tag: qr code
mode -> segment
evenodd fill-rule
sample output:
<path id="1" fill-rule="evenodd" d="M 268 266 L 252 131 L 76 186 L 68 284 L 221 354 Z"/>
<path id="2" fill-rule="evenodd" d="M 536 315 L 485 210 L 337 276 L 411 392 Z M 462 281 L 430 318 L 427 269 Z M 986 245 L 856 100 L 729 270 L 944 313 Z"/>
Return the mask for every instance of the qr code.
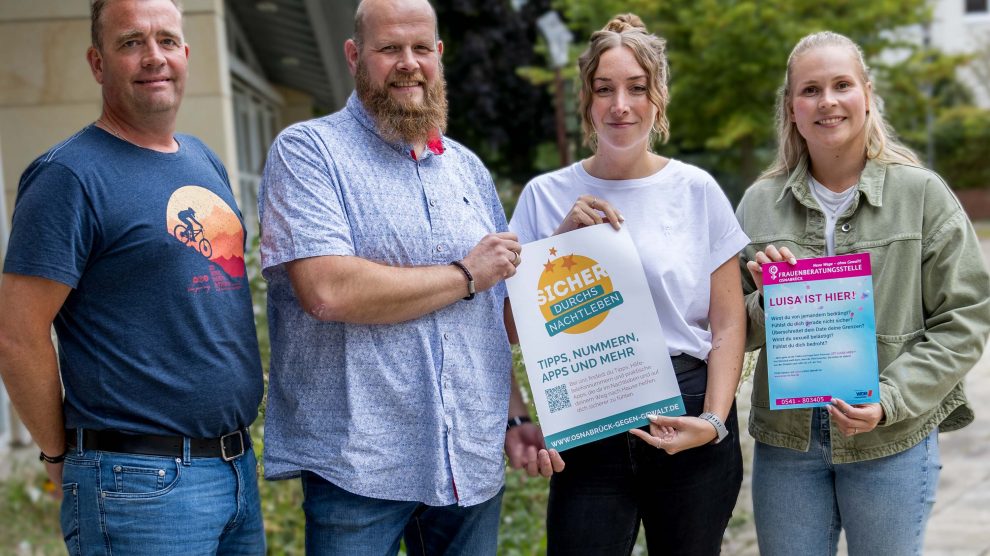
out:
<path id="1" fill-rule="evenodd" d="M 566 384 L 563 384 L 558 386 L 547 389 L 546 394 L 549 410 L 552 413 L 572 407 L 571 405 Z"/>

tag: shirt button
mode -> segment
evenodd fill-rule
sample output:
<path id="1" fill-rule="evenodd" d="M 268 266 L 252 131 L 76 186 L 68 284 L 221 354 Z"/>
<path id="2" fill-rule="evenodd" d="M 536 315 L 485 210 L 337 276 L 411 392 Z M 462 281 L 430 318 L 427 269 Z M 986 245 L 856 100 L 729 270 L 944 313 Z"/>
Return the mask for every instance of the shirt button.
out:
<path id="1" fill-rule="evenodd" d="M 842 232 L 849 232 L 851 228 L 850 224 L 848 223 L 844 223 L 840 228 Z"/>
<path id="2" fill-rule="evenodd" d="M 444 333 L 443 335 L 443 339 L 445 340 L 449 340 L 449 336 L 448 333 Z"/>
<path id="3" fill-rule="evenodd" d="M 429 202 L 429 204 L 431 207 L 435 207 L 436 205 L 436 201 L 431 199 Z"/>
<path id="4" fill-rule="evenodd" d="M 443 252 L 444 250 L 444 246 L 441 244 L 437 246 L 436 249 L 439 252 Z"/>

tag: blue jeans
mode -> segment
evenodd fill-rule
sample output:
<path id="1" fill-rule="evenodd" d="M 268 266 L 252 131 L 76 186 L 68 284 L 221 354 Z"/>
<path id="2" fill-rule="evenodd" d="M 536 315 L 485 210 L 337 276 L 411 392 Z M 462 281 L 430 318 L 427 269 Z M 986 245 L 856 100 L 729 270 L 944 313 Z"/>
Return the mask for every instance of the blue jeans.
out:
<path id="1" fill-rule="evenodd" d="M 501 503 L 504 489 L 491 499 L 475 506 L 463 507 L 455 505 L 436 507 L 416 502 L 383 500 L 361 496 L 347 491 L 311 472 L 304 471 L 301 478 L 304 495 L 303 507 L 306 518 L 306 553 L 312 555 L 370 556 L 395 555 L 399 552 L 401 538 L 405 538 L 407 553 L 411 556 L 427 555 L 470 556 L 495 555 Z"/>
<path id="2" fill-rule="evenodd" d="M 63 470 L 61 525 L 69 555 L 175 555 L 265 555 L 265 537 L 257 485 L 256 458 L 249 447 L 243 455 L 227 463 L 220 458 L 177 458 L 128 454 L 90 450 L 73 450 L 66 457 Z"/>
<path id="3" fill-rule="evenodd" d="M 562 453 L 566 468 L 551 478 L 547 520 L 547 553 L 552 556 L 569 555 L 629 555 L 634 547 L 642 520 L 649 553 L 706 556 L 719 555 L 723 535 L 733 510 L 742 483 L 742 460 L 735 403 L 725 423 L 730 433 L 721 443 L 704 445 L 671 456 L 626 432 L 570 449 Z M 707 367 L 703 361 L 679 355 L 673 359 L 687 415 L 698 416 L 703 410 L 707 380 Z"/>
<path id="4" fill-rule="evenodd" d="M 833 464 L 831 459 L 830 422 L 824 408 L 814 409 L 810 448 L 807 453 L 756 442 L 753 475 L 753 501 L 759 549 L 763 556 L 775 556 L 799 554 L 836 555 L 840 529 L 845 529 L 849 555 L 894 556 L 921 554 L 926 523 L 935 500 L 936 488 L 941 467 L 936 429 L 917 445 L 903 452 L 882 458 L 846 464 Z"/>

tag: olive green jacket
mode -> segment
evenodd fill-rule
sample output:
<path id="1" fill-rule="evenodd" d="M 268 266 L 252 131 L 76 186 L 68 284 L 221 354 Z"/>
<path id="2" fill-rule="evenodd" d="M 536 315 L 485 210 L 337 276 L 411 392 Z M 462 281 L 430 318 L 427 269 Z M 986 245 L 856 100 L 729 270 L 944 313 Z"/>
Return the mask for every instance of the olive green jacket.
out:
<path id="1" fill-rule="evenodd" d="M 845 438 L 833 425 L 832 456 L 836 464 L 885 457 L 911 448 L 937 427 L 943 432 L 962 428 L 975 418 L 963 391 L 963 377 L 980 358 L 990 327 L 990 281 L 975 232 L 957 199 L 939 175 L 920 167 L 869 161 L 862 172 L 855 199 L 837 221 L 835 231 L 835 255 L 869 252 L 873 277 L 881 406 L 886 417 L 875 430 Z M 769 244 L 789 247 L 797 258 L 825 256 L 825 217 L 809 190 L 806 160 L 789 175 L 759 180 L 747 190 L 735 214 L 751 241 L 741 256 L 748 319 L 747 350 L 755 350 L 765 345 L 764 311 L 745 263 Z M 760 353 L 755 371 L 749 429 L 754 439 L 771 445 L 808 451 L 812 409 L 769 410 L 766 352 Z"/>

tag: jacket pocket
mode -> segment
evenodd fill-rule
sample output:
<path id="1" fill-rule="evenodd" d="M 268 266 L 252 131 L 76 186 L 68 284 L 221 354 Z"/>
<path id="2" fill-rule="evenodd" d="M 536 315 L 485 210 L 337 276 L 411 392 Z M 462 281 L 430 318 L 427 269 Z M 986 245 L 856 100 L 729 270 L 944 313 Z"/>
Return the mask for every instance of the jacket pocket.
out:
<path id="1" fill-rule="evenodd" d="M 878 363 L 881 373 L 891 362 L 917 342 L 921 340 L 926 331 L 922 328 L 906 334 L 891 335 L 881 334 L 877 334 L 877 347 Z"/>

